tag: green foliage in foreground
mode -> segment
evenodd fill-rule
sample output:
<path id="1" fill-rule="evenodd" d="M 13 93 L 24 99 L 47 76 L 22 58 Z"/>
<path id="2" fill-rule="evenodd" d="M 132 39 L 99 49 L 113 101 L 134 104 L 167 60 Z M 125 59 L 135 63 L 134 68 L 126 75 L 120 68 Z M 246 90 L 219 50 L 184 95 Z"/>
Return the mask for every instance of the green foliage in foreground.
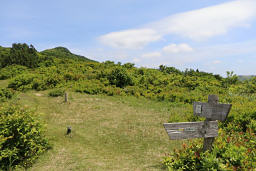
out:
<path id="1" fill-rule="evenodd" d="M 212 152 L 202 152 L 202 141 L 196 140 L 188 144 L 183 144 L 183 148 L 179 150 L 175 150 L 167 157 L 164 159 L 163 164 L 170 170 L 189 170 L 193 171 L 202 170 L 202 171 L 207 170 L 250 170 L 255 169 L 256 163 L 256 156 L 255 152 L 256 144 L 256 137 L 254 133 L 250 130 L 244 133 L 231 132 L 228 136 L 224 131 L 220 130 L 219 133 L 220 134 L 218 138 L 216 138 Z"/>
<path id="2" fill-rule="evenodd" d="M 16 104 L 8 104 L 10 105 L 5 104 L 0 106 L 0 170 L 5 170 L 10 169 L 18 165 L 25 167 L 29 167 L 38 156 L 50 147 L 47 139 L 43 135 L 43 130 L 42 125 L 36 117 L 34 113 L 25 108 L 20 107 Z"/>
<path id="3" fill-rule="evenodd" d="M 10 99 L 14 96 L 15 92 L 13 90 L 6 88 L 0 88 L 0 102 L 2 102 L 6 101 Z"/>
<path id="4" fill-rule="evenodd" d="M 227 120 L 223 123 L 219 124 L 220 128 L 219 132 L 219 136 L 215 139 L 213 148 L 212 152 L 203 152 L 202 150 L 203 140 L 191 140 L 188 144 L 184 144 L 182 149 L 177 151 L 177 150 L 172 152 L 164 159 L 163 164 L 170 170 L 189 170 L 193 171 L 200 170 L 218 170 L 222 171 L 231 170 L 252 170 L 256 168 L 256 117 L 255 96 L 248 97 L 238 96 L 231 96 L 233 108 Z M 188 121 L 191 118 L 187 118 Z"/>

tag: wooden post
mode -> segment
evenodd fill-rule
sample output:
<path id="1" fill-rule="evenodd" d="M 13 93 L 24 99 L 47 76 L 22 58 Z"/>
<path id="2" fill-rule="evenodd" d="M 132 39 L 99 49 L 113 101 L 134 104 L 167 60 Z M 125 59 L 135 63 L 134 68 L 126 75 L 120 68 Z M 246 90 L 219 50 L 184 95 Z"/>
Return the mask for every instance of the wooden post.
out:
<path id="1" fill-rule="evenodd" d="M 204 138 L 203 151 L 207 151 L 207 150 L 211 151 L 212 149 L 212 145 L 215 139 L 215 137 L 211 137 L 207 138 Z M 208 103 L 211 105 L 219 104 L 218 103 L 219 100 L 217 95 L 209 95 L 208 98 Z M 211 120 L 212 121 L 214 120 L 210 118 L 206 118 L 205 123 L 205 125 L 203 126 L 207 127 L 208 127 L 208 126 Z"/>
<path id="2" fill-rule="evenodd" d="M 66 91 L 65 94 L 65 102 L 68 102 L 68 95 Z"/>

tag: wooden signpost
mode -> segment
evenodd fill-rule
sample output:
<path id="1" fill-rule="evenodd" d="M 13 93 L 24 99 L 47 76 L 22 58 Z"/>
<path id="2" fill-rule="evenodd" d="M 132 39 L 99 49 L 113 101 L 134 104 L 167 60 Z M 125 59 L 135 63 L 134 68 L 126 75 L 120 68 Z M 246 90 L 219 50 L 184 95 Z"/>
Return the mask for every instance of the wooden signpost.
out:
<path id="1" fill-rule="evenodd" d="M 184 139 L 194 138 L 209 137 L 213 137 L 218 136 L 218 122 L 216 121 L 210 121 L 208 126 L 206 127 L 205 128 L 204 122 L 188 122 L 172 123 L 168 123 L 164 124 L 164 126 L 171 140 Z"/>
<path id="2" fill-rule="evenodd" d="M 197 116 L 201 116 L 206 118 L 206 120 L 202 122 L 192 122 L 170 123 L 164 123 L 164 126 L 166 131 L 168 135 L 171 140 L 183 139 L 198 138 L 204 138 L 204 144 L 203 149 L 204 151 L 209 150 L 211 150 L 213 141 L 214 141 L 214 137 L 218 136 L 218 121 L 215 120 L 224 121 L 225 121 L 230 110 L 232 105 L 230 104 L 219 104 L 218 101 L 218 96 L 214 95 L 209 95 L 208 98 L 208 103 L 194 102 L 193 107 L 194 115 Z"/>

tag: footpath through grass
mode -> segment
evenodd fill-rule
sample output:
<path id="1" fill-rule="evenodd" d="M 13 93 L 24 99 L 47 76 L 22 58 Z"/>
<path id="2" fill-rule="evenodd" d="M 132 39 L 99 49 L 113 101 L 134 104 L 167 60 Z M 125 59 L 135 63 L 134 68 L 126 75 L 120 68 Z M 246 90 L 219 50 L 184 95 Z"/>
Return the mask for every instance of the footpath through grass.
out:
<path id="1" fill-rule="evenodd" d="M 128 97 L 91 96 L 78 93 L 69 93 L 69 102 L 65 103 L 63 97 L 48 97 L 47 92 L 33 92 L 33 91 L 19 95 L 20 102 L 29 108 L 33 108 L 41 115 L 39 115 L 47 125 L 47 135 L 54 147 L 39 158 L 30 170 L 44 171 L 47 170 L 137 170 L 162 170 L 161 162 L 164 156 L 172 150 L 180 147 L 182 141 L 169 141 L 168 137 L 162 125 L 163 123 L 168 121 L 171 113 L 182 113 L 187 109 L 180 107 L 171 107 L 170 103 L 156 102 L 141 98 Z M 72 126 L 72 137 L 65 136 L 67 126 Z"/>

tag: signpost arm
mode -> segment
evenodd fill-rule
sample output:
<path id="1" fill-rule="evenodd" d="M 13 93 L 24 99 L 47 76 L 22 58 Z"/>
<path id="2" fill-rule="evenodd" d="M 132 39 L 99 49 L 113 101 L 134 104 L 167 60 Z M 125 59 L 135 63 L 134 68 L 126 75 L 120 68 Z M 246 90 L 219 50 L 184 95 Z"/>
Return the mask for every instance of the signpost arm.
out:
<path id="1" fill-rule="evenodd" d="M 214 141 L 215 138 L 214 137 L 210 137 L 208 138 L 204 138 L 204 140 L 203 151 L 207 151 L 207 150 L 211 151 L 212 149 L 212 145 Z M 208 98 L 208 103 L 211 104 L 217 104 L 219 99 L 218 100 L 218 96 L 216 95 L 209 95 Z M 208 118 L 206 118 L 205 122 L 205 126 L 206 128 L 209 124 L 209 121 L 212 121 L 212 119 Z"/>

